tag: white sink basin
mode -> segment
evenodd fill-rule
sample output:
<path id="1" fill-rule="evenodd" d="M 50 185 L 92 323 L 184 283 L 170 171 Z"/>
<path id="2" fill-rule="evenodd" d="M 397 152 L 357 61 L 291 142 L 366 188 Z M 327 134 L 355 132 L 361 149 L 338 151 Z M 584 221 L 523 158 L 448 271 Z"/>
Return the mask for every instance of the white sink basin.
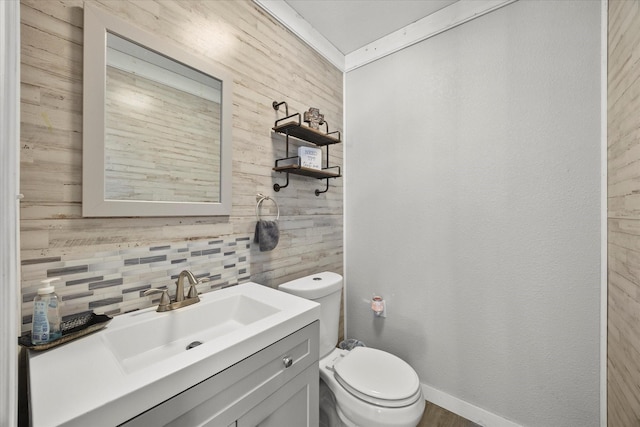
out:
<path id="1" fill-rule="evenodd" d="M 130 323 L 119 328 L 107 330 L 103 337 L 126 373 L 149 367 L 158 362 L 186 351 L 189 345 L 201 345 L 229 334 L 281 311 L 279 308 L 259 301 L 245 294 L 236 294 L 215 298 L 203 298 L 199 303 L 171 311 L 153 314 L 145 313 L 142 321 Z"/>
<path id="2" fill-rule="evenodd" d="M 212 376 L 319 319 L 319 304 L 251 282 L 201 295 L 199 303 L 168 312 L 157 312 L 155 307 L 116 316 L 105 329 L 64 345 L 42 352 L 28 351 L 31 423 L 38 426 L 111 426 L 120 424 Z M 200 341 L 201 345 L 185 350 L 193 341 Z"/>

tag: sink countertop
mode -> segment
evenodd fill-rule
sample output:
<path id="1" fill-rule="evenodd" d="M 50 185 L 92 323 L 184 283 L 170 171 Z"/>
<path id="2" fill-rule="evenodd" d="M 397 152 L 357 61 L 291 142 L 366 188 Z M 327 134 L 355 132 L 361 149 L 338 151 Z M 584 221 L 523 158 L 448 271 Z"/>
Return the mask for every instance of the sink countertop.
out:
<path id="1" fill-rule="evenodd" d="M 106 336 L 110 332 L 158 316 L 169 315 L 173 312 L 157 313 L 155 307 L 116 316 L 105 329 L 44 352 L 28 351 L 31 424 L 39 426 L 113 426 L 124 422 L 279 340 L 320 318 L 320 304 L 251 282 L 200 295 L 201 302 L 175 311 L 192 309 L 215 299 L 242 294 L 278 308 L 276 313 L 191 349 L 131 372 L 127 372 L 109 347 Z"/>

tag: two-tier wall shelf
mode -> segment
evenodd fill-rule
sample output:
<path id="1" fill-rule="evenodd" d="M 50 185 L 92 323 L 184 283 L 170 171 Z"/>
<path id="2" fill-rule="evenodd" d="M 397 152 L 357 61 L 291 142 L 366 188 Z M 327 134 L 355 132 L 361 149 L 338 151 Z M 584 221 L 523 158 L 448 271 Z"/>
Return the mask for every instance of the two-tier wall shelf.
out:
<path id="1" fill-rule="evenodd" d="M 323 191 L 316 189 L 315 191 L 316 197 L 328 191 L 329 187 L 329 179 L 341 177 L 341 170 L 340 166 L 329 166 L 329 146 L 341 142 L 341 135 L 339 131 L 329 132 L 329 128 L 327 122 L 323 120 L 320 122 L 326 126 L 326 133 L 302 124 L 302 116 L 298 113 L 289 115 L 288 107 L 285 101 L 280 102 L 274 101 L 272 105 L 275 110 L 279 110 L 280 105 L 285 105 L 285 113 L 286 117 L 276 120 L 272 131 L 285 135 L 287 157 L 276 159 L 273 171 L 286 173 L 286 183 L 283 185 L 276 183 L 273 187 L 276 192 L 289 185 L 289 174 L 299 175 L 324 180 L 326 181 L 326 187 Z M 294 137 L 300 140 L 305 141 L 320 147 L 325 147 L 325 151 L 324 156 L 326 160 L 325 166 L 320 169 L 311 168 L 302 166 L 300 156 L 289 156 L 289 137 Z"/>

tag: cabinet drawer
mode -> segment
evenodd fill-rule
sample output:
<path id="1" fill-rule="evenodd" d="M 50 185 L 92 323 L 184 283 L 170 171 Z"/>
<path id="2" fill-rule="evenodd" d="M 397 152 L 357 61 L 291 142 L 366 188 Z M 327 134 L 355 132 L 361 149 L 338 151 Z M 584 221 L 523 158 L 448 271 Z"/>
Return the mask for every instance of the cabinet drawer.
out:
<path id="1" fill-rule="evenodd" d="M 317 376 L 319 322 L 316 321 L 209 378 L 121 425 L 124 426 L 193 426 L 216 425 L 223 426 L 234 425 L 235 421 L 308 368 L 312 368 Z"/>

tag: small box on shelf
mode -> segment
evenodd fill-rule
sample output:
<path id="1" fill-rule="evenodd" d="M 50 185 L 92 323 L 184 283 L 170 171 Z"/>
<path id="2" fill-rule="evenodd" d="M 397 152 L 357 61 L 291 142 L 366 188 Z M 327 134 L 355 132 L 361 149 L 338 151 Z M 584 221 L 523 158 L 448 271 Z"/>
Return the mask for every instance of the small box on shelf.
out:
<path id="1" fill-rule="evenodd" d="M 318 169 L 318 170 L 322 169 L 322 150 L 319 148 L 315 148 L 302 146 L 298 148 L 298 156 L 300 159 L 300 165 L 307 168 Z"/>

